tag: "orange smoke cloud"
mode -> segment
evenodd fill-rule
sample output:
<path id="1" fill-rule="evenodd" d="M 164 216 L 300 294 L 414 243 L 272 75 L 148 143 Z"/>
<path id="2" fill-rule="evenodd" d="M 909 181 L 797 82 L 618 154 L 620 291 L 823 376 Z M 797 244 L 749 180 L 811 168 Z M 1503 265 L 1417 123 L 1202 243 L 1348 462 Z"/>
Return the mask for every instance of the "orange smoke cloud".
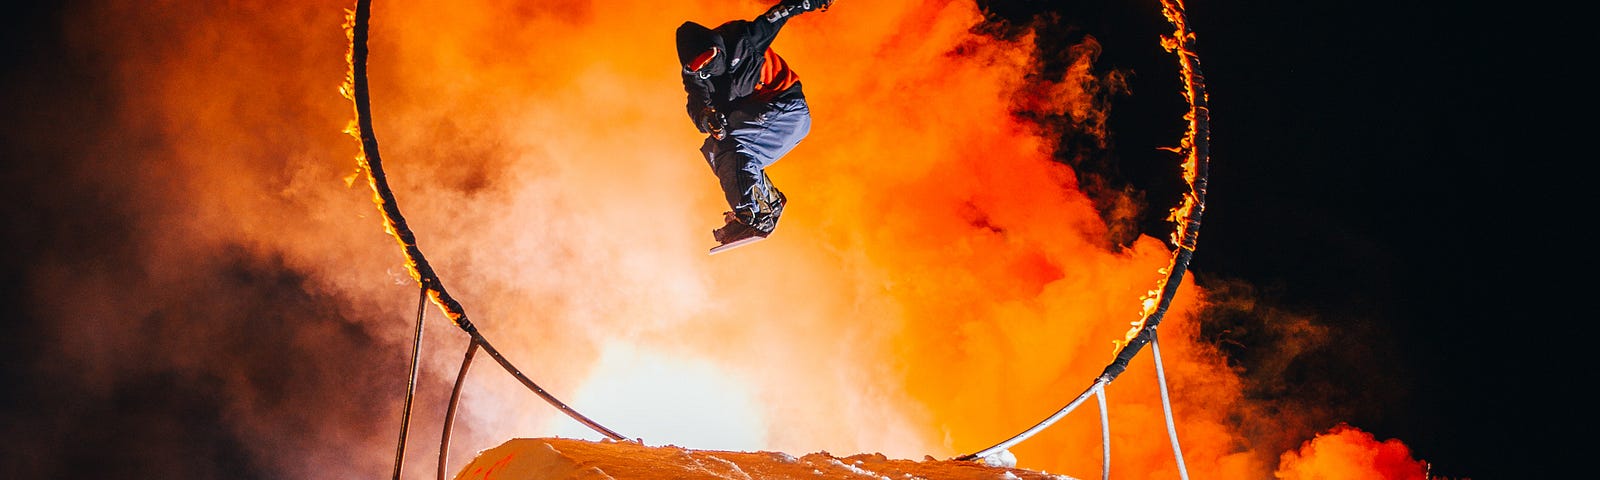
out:
<path id="1" fill-rule="evenodd" d="M 1284 452 L 1276 473 L 1277 477 L 1286 480 L 1330 480 L 1345 479 L 1424 480 L 1427 476 L 1426 462 L 1414 459 L 1408 447 L 1396 439 L 1377 441 L 1372 434 L 1342 424 L 1304 443 L 1297 451 Z"/>
<path id="2" fill-rule="evenodd" d="M 1037 53 L 1028 39 L 1002 40 L 972 32 L 983 16 L 967 1 L 850 1 L 792 20 L 774 46 L 801 76 L 815 119 L 811 136 L 767 172 L 790 199 L 782 225 L 765 243 L 714 257 L 704 255 L 725 206 L 685 114 L 671 37 L 678 23 L 753 18 L 769 3 L 754 1 L 381 2 L 373 9 L 370 70 L 376 130 L 391 183 L 424 253 L 479 328 L 541 385 L 607 427 L 652 442 L 696 447 L 693 427 L 657 428 L 669 418 L 748 430 L 717 437 L 724 448 L 883 453 L 908 459 L 969 453 L 1005 438 L 1056 410 L 1101 371 L 1169 259 L 1164 232 L 1118 247 L 1071 170 L 1057 160 L 1047 130 L 1011 114 L 1017 108 L 1102 119 L 1107 78 L 1092 71 L 1093 47 L 1069 49 L 1078 59 L 1063 77 L 1027 84 Z M 347 187 L 355 146 L 342 132 L 351 110 L 336 90 L 345 73 L 342 15 L 349 2 L 317 1 L 139 6 L 101 5 L 77 25 L 78 41 L 114 60 L 116 122 L 130 141 L 118 151 L 138 171 L 102 182 L 125 182 L 143 212 L 131 234 L 154 286 L 184 285 L 195 264 L 221 250 L 264 260 L 305 279 L 302 289 L 334 305 L 295 314 L 338 317 L 395 356 L 407 350 L 416 291 L 361 182 Z M 1201 478 L 1263 477 L 1279 452 L 1261 450 L 1237 423 L 1249 408 L 1238 379 L 1214 348 L 1196 340 L 1203 293 L 1186 279 L 1161 333 L 1188 470 Z M 584 433 L 481 359 L 468 381 L 451 464 L 509 437 Z M 1109 387 L 1113 467 L 1119 478 L 1171 478 L 1175 475 L 1149 354 Z M 328 416 L 301 434 L 305 445 L 338 445 L 338 453 L 278 467 L 287 477 L 353 476 L 386 469 L 393 448 L 389 423 Z M 1093 478 L 1100 465 L 1098 421 L 1088 408 L 1014 450 L 1024 467 Z M 464 339 L 431 311 L 423 385 L 412 436 L 429 440 Z M 229 418 L 262 418 L 239 432 L 284 439 L 282 406 L 265 410 L 251 394 L 227 396 Z M 318 398 L 394 398 L 386 412 L 398 412 L 401 370 L 393 371 L 394 384 L 319 389 Z M 340 344 L 295 337 L 303 363 L 335 357 Z M 432 455 L 414 452 L 409 470 L 430 474 Z M 202 364 L 175 353 L 161 361 L 180 369 Z M 259 457 L 309 458 L 262 445 Z"/>

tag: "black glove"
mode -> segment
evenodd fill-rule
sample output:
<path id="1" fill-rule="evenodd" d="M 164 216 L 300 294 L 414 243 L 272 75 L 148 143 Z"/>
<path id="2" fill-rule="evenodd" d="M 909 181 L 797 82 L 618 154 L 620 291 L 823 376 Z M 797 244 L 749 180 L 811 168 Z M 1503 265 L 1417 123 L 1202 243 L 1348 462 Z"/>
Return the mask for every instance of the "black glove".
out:
<path id="1" fill-rule="evenodd" d="M 725 114 L 718 111 L 713 107 L 707 106 L 702 111 L 700 115 L 700 124 L 697 125 L 702 133 L 708 133 L 720 140 L 723 136 L 727 127 L 728 122 Z"/>
<path id="2" fill-rule="evenodd" d="M 780 3 L 786 6 L 795 7 L 807 12 L 825 10 L 829 7 L 834 0 L 784 0 Z"/>

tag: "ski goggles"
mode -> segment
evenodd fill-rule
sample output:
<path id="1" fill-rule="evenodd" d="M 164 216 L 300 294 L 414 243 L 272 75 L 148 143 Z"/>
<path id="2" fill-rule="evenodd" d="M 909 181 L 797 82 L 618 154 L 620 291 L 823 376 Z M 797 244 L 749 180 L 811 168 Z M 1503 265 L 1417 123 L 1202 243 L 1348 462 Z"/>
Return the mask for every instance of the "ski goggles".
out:
<path id="1" fill-rule="evenodd" d="M 708 67 L 720 51 L 718 47 L 713 46 L 712 48 L 700 54 L 690 61 L 686 66 L 688 71 L 696 73 L 699 78 L 707 80 L 710 76 L 710 72 Z"/>

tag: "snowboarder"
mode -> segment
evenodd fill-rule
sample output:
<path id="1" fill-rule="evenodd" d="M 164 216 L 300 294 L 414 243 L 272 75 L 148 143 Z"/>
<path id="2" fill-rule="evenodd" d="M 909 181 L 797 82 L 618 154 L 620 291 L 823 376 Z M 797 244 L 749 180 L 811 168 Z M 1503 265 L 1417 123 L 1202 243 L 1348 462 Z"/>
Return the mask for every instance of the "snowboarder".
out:
<path id="1" fill-rule="evenodd" d="M 790 17 L 805 12 L 826 10 L 834 0 L 783 0 L 753 20 L 732 20 L 712 29 L 693 22 L 685 22 L 676 30 L 676 46 L 683 82 L 687 95 L 687 113 L 699 131 L 708 135 L 700 149 L 720 183 L 731 211 L 723 213 L 724 226 L 712 232 L 719 245 L 711 253 L 765 238 L 773 232 L 785 204 L 786 196 L 773 186 L 764 169 L 792 150 L 810 131 L 811 116 L 796 73 L 769 46 Z"/>

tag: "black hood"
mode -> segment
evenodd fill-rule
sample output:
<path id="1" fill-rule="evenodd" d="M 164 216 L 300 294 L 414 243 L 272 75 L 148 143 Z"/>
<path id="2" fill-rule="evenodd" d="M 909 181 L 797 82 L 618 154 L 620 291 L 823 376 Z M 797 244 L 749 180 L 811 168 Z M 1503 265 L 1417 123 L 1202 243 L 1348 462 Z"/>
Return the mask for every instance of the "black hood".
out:
<path id="1" fill-rule="evenodd" d="M 680 66 L 686 66 L 699 54 L 714 47 L 720 49 L 722 53 L 718 55 L 707 68 L 710 75 L 719 75 L 726 72 L 729 53 L 724 43 L 722 36 L 704 26 L 694 22 L 685 22 L 676 30 L 676 46 Z"/>

